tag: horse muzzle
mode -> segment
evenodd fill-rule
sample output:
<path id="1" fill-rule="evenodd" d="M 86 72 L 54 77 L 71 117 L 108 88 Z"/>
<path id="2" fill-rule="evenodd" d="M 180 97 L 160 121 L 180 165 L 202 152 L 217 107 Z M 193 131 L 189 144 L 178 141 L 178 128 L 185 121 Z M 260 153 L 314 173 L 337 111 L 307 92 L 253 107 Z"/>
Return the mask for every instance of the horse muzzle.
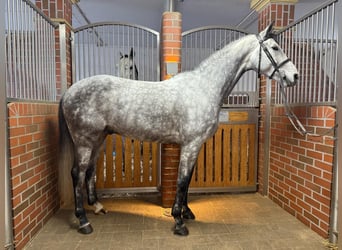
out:
<path id="1" fill-rule="evenodd" d="M 297 83 L 299 79 L 299 77 L 298 73 L 294 73 L 291 77 L 286 76 L 285 74 L 283 75 L 282 76 L 282 80 L 284 85 L 290 87 L 295 86 Z"/>

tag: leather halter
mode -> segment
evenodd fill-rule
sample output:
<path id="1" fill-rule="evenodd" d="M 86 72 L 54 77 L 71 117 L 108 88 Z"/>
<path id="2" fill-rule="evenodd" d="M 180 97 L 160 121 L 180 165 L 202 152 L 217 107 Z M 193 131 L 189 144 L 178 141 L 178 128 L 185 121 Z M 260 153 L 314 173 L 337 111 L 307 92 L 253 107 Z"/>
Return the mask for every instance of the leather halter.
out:
<path id="1" fill-rule="evenodd" d="M 279 74 L 279 69 L 284 65 L 290 61 L 289 57 L 279 64 L 275 61 L 268 49 L 263 42 L 270 38 L 263 39 L 259 36 L 261 35 L 256 35 L 260 45 L 259 56 L 258 74 L 259 78 L 260 78 L 260 73 L 261 55 L 261 50 L 263 50 L 270 61 L 273 67 L 274 67 L 274 71 L 272 73 L 269 77 L 271 80 L 273 76 L 277 71 Z"/>

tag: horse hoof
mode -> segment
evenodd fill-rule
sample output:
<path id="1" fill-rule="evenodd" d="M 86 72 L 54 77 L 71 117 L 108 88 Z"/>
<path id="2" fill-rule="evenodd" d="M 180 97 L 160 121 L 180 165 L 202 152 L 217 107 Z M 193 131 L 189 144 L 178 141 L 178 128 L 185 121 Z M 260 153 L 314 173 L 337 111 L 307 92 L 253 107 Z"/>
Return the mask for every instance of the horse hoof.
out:
<path id="1" fill-rule="evenodd" d="M 190 209 L 183 211 L 182 215 L 184 219 L 189 219 L 193 220 L 195 219 L 195 215 L 193 213 Z"/>
<path id="2" fill-rule="evenodd" d="M 190 233 L 189 232 L 186 226 L 184 225 L 186 224 L 184 224 L 180 226 L 176 226 L 174 230 L 174 234 L 177 235 L 182 236 L 186 236 Z"/>
<path id="3" fill-rule="evenodd" d="M 104 209 L 97 210 L 99 211 L 94 211 L 94 214 L 97 215 L 102 214 L 106 214 L 109 212 L 107 210 L 103 208 Z"/>
<path id="4" fill-rule="evenodd" d="M 89 234 L 93 232 L 93 229 L 90 223 L 88 223 L 84 225 L 79 227 L 78 232 L 82 234 Z"/>
<path id="5" fill-rule="evenodd" d="M 106 214 L 108 212 L 103 206 L 100 202 L 96 202 L 94 205 L 95 210 L 94 211 L 95 214 L 97 215 L 102 214 Z"/>

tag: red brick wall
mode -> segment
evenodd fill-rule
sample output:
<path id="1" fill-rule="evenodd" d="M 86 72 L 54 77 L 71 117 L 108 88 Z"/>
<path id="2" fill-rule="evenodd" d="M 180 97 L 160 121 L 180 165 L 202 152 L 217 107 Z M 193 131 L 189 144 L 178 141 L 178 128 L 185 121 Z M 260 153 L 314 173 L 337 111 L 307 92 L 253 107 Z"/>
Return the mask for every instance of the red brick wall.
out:
<path id="1" fill-rule="evenodd" d="M 294 129 L 285 115 L 283 107 L 273 107 L 272 112 L 269 181 L 269 197 L 280 206 L 322 236 L 327 237 L 328 233 L 330 210 L 332 177 L 334 141 L 333 138 L 334 132 L 332 129 L 335 124 L 335 109 L 330 107 L 297 107 L 293 109 L 295 113 L 301 120 L 307 130 L 319 134 L 324 134 L 328 133 L 329 136 L 309 136 L 305 137 L 298 134 Z"/>
<path id="2" fill-rule="evenodd" d="M 8 104 L 9 134 L 10 151 L 9 154 L 12 184 L 13 220 L 16 249 L 22 249 L 42 227 L 48 220 L 59 208 L 59 203 L 57 187 L 57 151 L 58 141 L 57 116 L 58 104 L 30 103 L 24 103 L 14 102 Z"/>
<path id="3" fill-rule="evenodd" d="M 260 92 L 261 100 L 260 107 L 259 140 L 258 175 L 258 191 L 262 193 L 267 193 L 272 200 L 313 230 L 324 237 L 328 236 L 330 209 L 334 142 L 331 136 L 317 137 L 310 136 L 304 137 L 295 131 L 285 114 L 283 106 L 271 106 L 270 136 L 269 169 L 266 173 L 264 168 L 266 164 L 265 153 L 266 130 L 265 126 L 266 112 L 266 80 L 262 77 L 260 85 Z M 319 134 L 323 134 L 330 131 L 329 135 L 333 135 L 333 131 L 328 130 L 334 126 L 335 122 L 335 113 L 334 109 L 330 107 L 305 106 L 292 108 L 307 130 Z M 280 1 L 267 4 L 259 11 L 259 30 L 264 29 L 271 21 L 275 20 L 275 26 L 280 28 L 287 25 L 293 21 L 294 5 Z M 265 173 L 268 177 L 268 188 L 266 191 L 264 185 L 265 181 Z M 274 87 L 276 83 L 272 82 L 272 96 L 274 93 Z"/>

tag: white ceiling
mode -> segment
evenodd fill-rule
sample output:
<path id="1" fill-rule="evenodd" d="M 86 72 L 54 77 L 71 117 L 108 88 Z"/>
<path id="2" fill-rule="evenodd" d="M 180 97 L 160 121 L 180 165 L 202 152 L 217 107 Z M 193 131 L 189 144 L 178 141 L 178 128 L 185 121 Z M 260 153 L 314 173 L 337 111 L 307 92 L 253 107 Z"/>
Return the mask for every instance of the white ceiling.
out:
<path id="1" fill-rule="evenodd" d="M 246 29 L 252 32 L 256 32 L 257 28 L 256 22 L 257 14 L 250 9 L 250 0 L 185 0 L 177 3 L 177 10 L 182 13 L 183 27 L 183 31 L 198 27 L 210 25 L 219 25 L 236 26 L 241 23 L 240 28 Z M 78 5 L 84 13 L 91 23 L 106 21 L 111 21 L 138 24 L 159 31 L 161 22 L 161 16 L 165 9 L 166 0 L 80 0 Z M 297 19 L 325 2 L 321 0 L 299 0 L 296 6 L 296 19 Z M 86 22 L 78 10 L 74 7 L 73 26 L 78 27 L 86 24 Z M 241 22 L 250 14 L 249 18 L 242 23 Z"/>

